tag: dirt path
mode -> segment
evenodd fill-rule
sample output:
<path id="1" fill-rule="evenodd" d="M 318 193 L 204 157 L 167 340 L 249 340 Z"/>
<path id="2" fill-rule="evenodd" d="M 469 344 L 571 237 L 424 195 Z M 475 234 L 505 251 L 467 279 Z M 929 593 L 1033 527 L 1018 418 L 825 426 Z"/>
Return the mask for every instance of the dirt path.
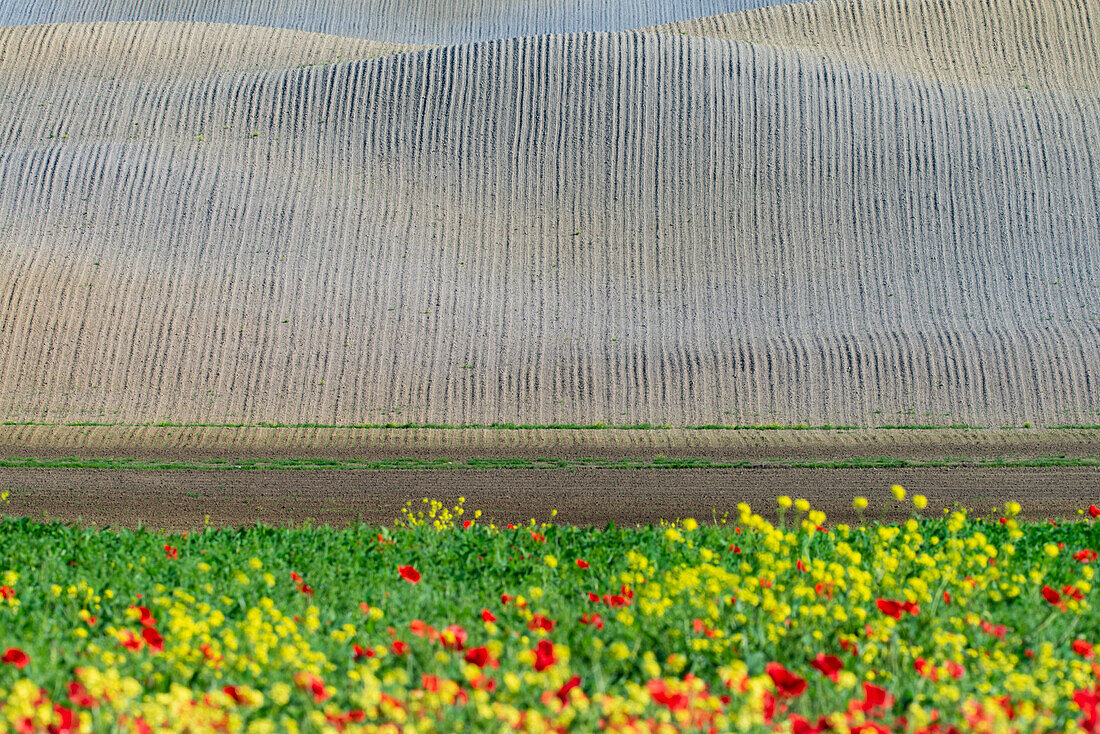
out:
<path id="1" fill-rule="evenodd" d="M 0 487 L 11 492 L 0 513 L 109 525 L 183 529 L 202 527 L 207 514 L 212 525 L 293 524 L 308 519 L 337 526 L 353 521 L 390 524 L 406 501 L 429 497 L 452 503 L 464 495 L 468 509 L 483 509 L 486 518 L 499 522 L 550 519 L 550 509 L 558 509 L 557 522 L 579 524 L 634 524 L 690 516 L 703 520 L 747 502 L 757 510 L 771 509 L 776 495 L 808 498 L 834 522 L 856 521 L 850 505 L 853 495 L 869 496 L 874 518 L 885 510 L 889 519 L 903 518 L 910 508 L 894 502 L 887 489 L 895 482 L 929 498 L 928 513 L 937 513 L 956 502 L 983 512 L 1012 499 L 1024 504 L 1026 517 L 1075 517 L 1078 509 L 1100 501 L 1100 471 L 1093 469 L 998 469 L 958 468 L 884 470 L 873 469 L 625 470 L 353 471 L 185 471 L 163 472 L 77 470 L 0 470 Z"/>

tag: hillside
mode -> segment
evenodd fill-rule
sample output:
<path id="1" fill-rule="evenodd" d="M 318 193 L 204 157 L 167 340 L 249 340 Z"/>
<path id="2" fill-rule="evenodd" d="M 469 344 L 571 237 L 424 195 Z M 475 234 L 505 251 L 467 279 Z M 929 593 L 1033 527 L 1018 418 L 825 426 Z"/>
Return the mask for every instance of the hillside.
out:
<path id="1" fill-rule="evenodd" d="M 464 22 L 447 21 L 460 38 L 498 32 L 501 39 L 426 48 L 295 30 L 197 23 L 217 18 L 289 26 L 274 4 L 224 3 L 178 22 L 117 2 L 95 10 L 102 22 L 0 28 L 0 418 L 17 421 L 376 423 L 846 424 L 966 423 L 975 425 L 1097 423 L 1100 410 L 1100 137 L 1098 2 L 795 3 L 633 31 L 511 37 L 510 4 L 474 34 Z M 0 19 L 88 20 L 82 8 L 17 11 L 9 2 Z M 423 23 L 405 38 L 428 42 Z M 574 29 L 555 20 L 540 32 Z"/>

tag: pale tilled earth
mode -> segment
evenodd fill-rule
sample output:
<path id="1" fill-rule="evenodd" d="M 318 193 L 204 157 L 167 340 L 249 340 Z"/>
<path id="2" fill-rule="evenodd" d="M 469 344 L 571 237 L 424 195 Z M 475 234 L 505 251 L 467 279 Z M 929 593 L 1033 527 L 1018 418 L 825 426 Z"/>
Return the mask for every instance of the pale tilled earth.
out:
<path id="1" fill-rule="evenodd" d="M 200 0 L 170 9 L 142 0 L 37 3 L 0 1 L 0 199 L 0 416 L 8 420 L 213 423 L 582 423 L 691 425 L 725 423 L 1056 425 L 1100 423 L 1100 114 L 1100 3 L 955 0 L 943 3 L 822 0 L 748 9 L 714 0 L 674 3 L 341 2 L 310 10 L 298 3 Z"/>
<path id="2" fill-rule="evenodd" d="M 1043 431 L 1046 427 L 1100 423 L 1100 0 L 819 0 L 789 3 L 686 0 L 664 2 L 340 0 L 319 5 L 283 0 L 0 1 L 0 423 L 0 442 L 0 455 L 45 457 L 570 456 L 801 459 L 1100 455 L 1097 431 Z M 438 472 L 141 472 L 3 469 L 0 483 L 15 492 L 5 511 L 186 524 L 204 507 L 227 522 L 261 518 L 389 519 L 409 488 L 476 499 L 502 517 L 559 507 L 563 519 L 643 521 L 781 493 L 812 495 L 843 517 L 852 494 L 905 479 L 942 506 L 1029 495 L 1038 514 L 1066 516 L 1100 497 L 1095 469 L 910 468 L 902 471 L 798 469 Z M 254 424 L 597 424 L 618 425 L 979 425 L 986 432 L 402 431 L 260 428 Z M 156 423 L 249 425 L 243 428 L 150 426 Z"/>

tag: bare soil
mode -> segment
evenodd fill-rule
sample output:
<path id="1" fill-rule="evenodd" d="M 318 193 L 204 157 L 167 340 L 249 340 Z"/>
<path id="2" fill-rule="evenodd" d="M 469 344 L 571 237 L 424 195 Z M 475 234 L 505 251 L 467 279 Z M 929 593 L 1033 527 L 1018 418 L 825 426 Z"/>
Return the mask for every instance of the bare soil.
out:
<path id="1" fill-rule="evenodd" d="M 1041 430 L 1037 429 L 987 430 L 960 429 L 758 430 L 628 429 L 402 429 L 251 427 L 94 426 L 0 425 L 0 456 L 35 457 L 45 459 L 65 457 L 104 458 L 130 457 L 147 460 L 319 458 L 341 460 L 353 459 L 438 458 L 563 458 L 652 459 L 660 455 L 671 459 L 694 458 L 734 461 L 830 461 L 865 458 L 929 460 L 960 458 L 985 459 L 1055 456 L 1074 458 L 1100 455 L 1100 429 Z"/>
<path id="2" fill-rule="evenodd" d="M 644 31 L 593 32 L 671 22 L 743 7 L 740 0 L 593 3 L 586 0 L 379 0 L 331 3 L 308 13 L 292 0 L 237 1 L 67 0 L 0 4 L 0 212 L 0 419 L 60 422 L 538 424 L 950 424 L 1051 426 L 1100 422 L 1100 185 L 1100 44 L 1100 0 L 904 3 L 840 0 L 795 3 Z"/>
<path id="3" fill-rule="evenodd" d="M 756 510 L 772 513 L 776 495 L 810 498 L 813 506 L 826 512 L 830 522 L 852 522 L 858 519 L 851 507 L 852 497 L 863 494 L 872 500 L 868 518 L 902 519 L 912 506 L 895 502 L 887 489 L 896 482 L 929 498 L 928 515 L 958 504 L 986 514 L 1010 499 L 1020 502 L 1029 518 L 1071 518 L 1091 503 L 1100 503 L 1100 472 L 1094 469 L 999 469 L 955 468 L 890 470 L 848 469 L 567 470 L 409 471 L 183 471 L 161 472 L 82 470 L 0 470 L 0 486 L 11 492 L 0 512 L 9 515 L 80 522 L 101 527 L 137 526 L 181 530 L 213 526 L 292 525 L 307 521 L 335 526 L 351 523 L 392 524 L 406 501 L 430 497 L 451 505 L 464 495 L 468 510 L 481 509 L 487 522 L 549 521 L 551 509 L 557 509 L 556 523 L 602 526 L 612 521 L 619 525 L 643 524 L 691 516 L 703 521 L 726 512 L 736 515 L 736 503 L 747 502 Z"/>

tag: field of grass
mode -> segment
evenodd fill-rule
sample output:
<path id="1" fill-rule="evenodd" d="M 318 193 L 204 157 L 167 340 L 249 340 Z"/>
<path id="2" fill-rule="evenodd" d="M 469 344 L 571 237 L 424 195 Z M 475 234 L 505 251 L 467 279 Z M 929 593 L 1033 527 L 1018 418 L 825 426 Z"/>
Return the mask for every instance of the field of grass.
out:
<path id="1" fill-rule="evenodd" d="M 857 731 L 1097 731 L 1100 724 L 1100 668 L 1094 661 L 1100 622 L 1092 580 L 1100 542 L 1099 509 L 1083 507 L 1080 522 L 1017 523 L 1018 505 L 1009 502 L 1002 515 L 978 520 L 963 510 L 922 518 L 923 497 L 913 496 L 913 518 L 895 526 L 876 522 L 874 505 L 857 528 L 834 524 L 803 501 L 782 497 L 776 526 L 747 507 L 703 525 L 690 519 L 633 529 L 531 524 L 498 527 L 480 522 L 478 513 L 423 500 L 391 527 L 207 529 L 198 533 L 111 532 L 8 518 L 0 526 L 0 731 L 492 732 Z"/>

